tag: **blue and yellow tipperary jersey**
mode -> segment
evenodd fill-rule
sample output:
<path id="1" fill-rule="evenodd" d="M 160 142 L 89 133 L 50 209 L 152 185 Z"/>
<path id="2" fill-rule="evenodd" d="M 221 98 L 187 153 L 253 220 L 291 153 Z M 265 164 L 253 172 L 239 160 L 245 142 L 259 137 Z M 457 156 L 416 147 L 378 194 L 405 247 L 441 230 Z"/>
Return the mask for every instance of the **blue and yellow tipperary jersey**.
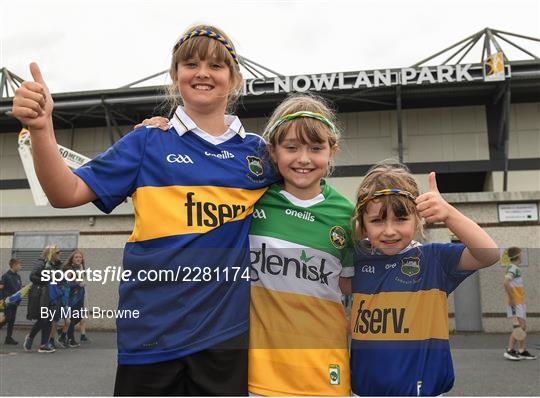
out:
<path id="1" fill-rule="evenodd" d="M 358 247 L 355 256 L 355 273 L 352 284 L 353 304 L 351 315 L 351 380 L 353 393 L 362 396 L 425 396 L 438 395 L 449 391 L 453 385 L 454 375 L 449 343 L 447 296 L 472 272 L 456 270 L 464 248 L 462 244 L 432 244 L 422 245 L 414 243 L 400 253 L 392 256 L 371 253 L 369 249 Z"/>
<path id="2" fill-rule="evenodd" d="M 246 133 L 236 117 L 229 126 L 228 139 L 216 142 L 195 131 L 194 122 L 179 107 L 168 133 L 152 128 L 140 128 L 124 137 L 95 159 L 75 171 L 97 195 L 96 206 L 108 214 L 128 196 L 132 197 L 135 214 L 134 229 L 124 249 L 123 269 L 132 271 L 131 279 L 121 282 L 119 290 L 119 314 L 139 310 L 139 317 L 121 317 L 117 318 L 118 344 L 118 363 L 123 364 L 142 364 L 160 362 L 180 357 L 209 348 L 247 331 L 249 316 L 249 248 L 248 233 L 254 205 L 274 180 L 272 167 L 264 163 L 264 142 L 258 135 Z"/>

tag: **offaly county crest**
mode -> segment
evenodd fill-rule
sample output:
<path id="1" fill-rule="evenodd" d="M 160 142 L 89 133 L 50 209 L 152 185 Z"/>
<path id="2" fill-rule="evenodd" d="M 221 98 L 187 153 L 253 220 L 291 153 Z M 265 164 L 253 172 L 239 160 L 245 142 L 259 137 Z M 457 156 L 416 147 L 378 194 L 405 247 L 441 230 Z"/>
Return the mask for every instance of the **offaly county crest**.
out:
<path id="1" fill-rule="evenodd" d="M 343 249 L 346 245 L 346 232 L 343 227 L 339 226 L 335 226 L 330 229 L 330 233 L 329 234 L 330 240 L 334 247 L 338 249 Z"/>
<path id="2" fill-rule="evenodd" d="M 246 158 L 248 163 L 248 167 L 251 173 L 252 173 L 257 176 L 261 176 L 263 173 L 263 165 L 262 161 L 259 157 L 253 156 L 247 156 Z"/>
<path id="3" fill-rule="evenodd" d="M 401 270 L 402 273 L 408 276 L 412 276 L 417 275 L 420 271 L 420 259 L 417 257 L 404 257 L 406 258 L 402 259 Z"/>

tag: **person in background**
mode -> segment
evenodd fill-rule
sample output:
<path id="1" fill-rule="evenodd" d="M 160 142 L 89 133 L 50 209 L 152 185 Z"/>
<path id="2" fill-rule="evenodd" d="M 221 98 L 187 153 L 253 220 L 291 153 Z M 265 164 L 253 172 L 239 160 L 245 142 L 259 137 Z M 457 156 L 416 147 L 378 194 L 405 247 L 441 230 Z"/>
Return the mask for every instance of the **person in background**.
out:
<path id="1" fill-rule="evenodd" d="M 50 245 L 45 247 L 40 257 L 36 262 L 30 276 L 30 280 L 32 283 L 32 289 L 29 295 L 28 312 L 27 318 L 31 320 L 36 320 L 30 332 L 25 338 L 23 348 L 27 351 L 31 351 L 34 337 L 41 331 L 41 344 L 38 350 L 39 353 L 52 353 L 56 350 L 49 340 L 51 332 L 52 320 L 48 317 L 42 317 L 41 313 L 41 309 L 46 307 L 50 313 L 51 310 L 59 310 L 59 305 L 61 293 L 57 284 L 53 284 L 44 277 L 44 272 L 59 269 L 61 262 L 59 258 L 60 251 L 57 245 Z"/>
<path id="2" fill-rule="evenodd" d="M 74 348 L 79 347 L 80 344 L 76 341 L 74 333 L 75 327 L 83 319 L 82 317 L 84 305 L 85 292 L 84 281 L 80 280 L 67 282 L 67 287 L 69 292 L 68 297 L 68 305 L 70 309 L 71 317 L 69 321 L 69 326 L 67 332 L 67 343 L 70 348 Z M 83 253 L 79 250 L 75 250 L 66 261 L 63 267 L 64 271 L 72 270 L 76 272 L 80 270 L 84 270 L 84 258 Z"/>
<path id="3" fill-rule="evenodd" d="M 518 247 L 510 247 L 507 251 L 509 259 L 511 263 L 506 269 L 504 281 L 504 287 L 507 297 L 508 304 L 507 309 L 507 317 L 512 319 L 512 324 L 515 332 L 516 328 L 522 328 L 523 338 L 519 340 L 515 338 L 516 333 L 511 333 L 509 337 L 508 346 L 506 351 L 503 355 L 507 360 L 517 361 L 524 359 L 534 360 L 538 358 L 526 350 L 525 333 L 527 329 L 526 322 L 526 311 L 525 296 L 522 272 L 520 266 L 522 262 L 522 250 Z"/>
<path id="4" fill-rule="evenodd" d="M 9 264 L 10 269 L 3 274 L 1 278 L 1 282 L 4 286 L 3 291 L 3 296 L 8 297 L 19 291 L 22 287 L 22 282 L 19 273 L 22 267 L 22 263 L 17 259 L 11 257 Z M 5 320 L 0 323 L 0 329 L 7 323 L 6 336 L 4 342 L 7 345 L 17 345 L 18 343 L 12 336 L 17 313 L 18 303 L 6 306 L 5 311 Z"/>

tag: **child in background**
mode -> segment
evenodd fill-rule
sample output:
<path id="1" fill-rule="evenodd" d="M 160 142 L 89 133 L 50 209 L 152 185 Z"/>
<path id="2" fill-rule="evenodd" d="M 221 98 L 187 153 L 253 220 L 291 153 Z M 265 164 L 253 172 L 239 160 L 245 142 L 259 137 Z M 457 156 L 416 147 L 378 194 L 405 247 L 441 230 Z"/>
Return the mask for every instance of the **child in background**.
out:
<path id="1" fill-rule="evenodd" d="M 75 280 L 67 283 L 68 289 L 69 290 L 67 303 L 70 309 L 71 317 L 68 323 L 67 338 L 63 335 L 63 341 L 66 341 L 68 346 L 71 348 L 79 347 L 80 344 L 76 341 L 74 333 L 75 327 L 82 319 L 84 303 L 85 292 L 84 283 L 82 280 Z M 79 250 L 75 250 L 65 262 L 63 268 L 65 272 L 71 270 L 75 272 L 84 271 L 84 260 L 83 253 Z"/>
<path id="2" fill-rule="evenodd" d="M 436 396 L 451 390 L 454 380 L 454 375 L 449 344 L 447 296 L 467 277 L 477 270 L 491 265 L 498 261 L 499 256 L 496 244 L 483 229 L 445 201 L 437 189 L 435 173 L 429 174 L 429 192 L 420 195 L 417 183 L 404 165 L 382 163 L 374 166 L 366 175 L 360 186 L 353 220 L 359 241 L 355 257 L 355 274 L 352 281 L 353 303 L 351 323 L 352 338 L 351 355 L 351 379 L 353 393 L 362 396 L 388 395 L 399 396 Z M 437 243 L 422 245 L 414 240 L 414 236 L 422 232 L 422 217 L 429 223 L 442 222 L 463 244 Z"/>
<path id="3" fill-rule="evenodd" d="M 18 259 L 12 258 L 9 262 L 9 270 L 4 273 L 1 278 L 1 282 L 3 285 L 3 298 L 6 298 L 18 292 L 22 287 L 22 281 L 19 272 L 22 268 L 22 264 Z M 7 345 L 17 345 L 18 343 L 12 336 L 18 305 L 18 303 L 6 306 L 4 313 L 5 318 L 4 321 L 0 322 L 0 329 L 7 323 L 6 336 L 4 342 Z"/>
<path id="4" fill-rule="evenodd" d="M 114 395 L 247 395 L 247 351 L 249 312 L 249 230 L 254 204 L 276 178 L 259 156 L 264 143 L 259 136 L 246 133 L 238 117 L 224 114 L 241 94 L 242 83 L 237 54 L 229 38 L 214 26 L 199 25 L 187 30 L 173 47 L 170 74 L 173 82 L 171 100 L 181 98 L 182 105 L 177 106 L 168 134 L 149 128 L 141 128 L 125 136 L 105 152 L 73 173 L 65 165 L 58 152 L 52 122 L 53 101 L 37 65 L 30 65 L 35 82 L 24 82 L 16 92 L 12 114 L 29 127 L 32 140 L 32 153 L 37 176 L 51 204 L 57 207 L 73 207 L 92 201 L 104 212 L 109 213 L 127 197 L 132 195 L 135 212 L 135 229 L 125 247 L 123 270 L 133 271 L 133 278 L 120 284 L 119 309 L 130 315 L 117 319 L 118 365 Z M 170 271 L 180 279 L 161 281 L 137 278 L 141 271 L 164 271 Z"/>
<path id="5" fill-rule="evenodd" d="M 507 312 L 507 317 L 512 319 L 513 328 L 521 328 L 525 333 L 527 329 L 526 320 L 526 312 L 525 295 L 522 274 L 520 267 L 522 260 L 521 256 L 522 254 L 520 247 L 510 247 L 507 252 L 511 263 L 507 268 L 504 280 L 504 287 L 507 294 L 508 303 Z M 514 333 L 511 333 L 509 338 L 508 347 L 503 356 L 507 359 L 516 361 L 523 359 L 529 359 L 533 360 L 538 358 L 526 350 L 525 337 L 519 341 L 514 337 Z M 518 344 L 518 350 L 514 349 Z"/>
<path id="6" fill-rule="evenodd" d="M 88 342 L 89 340 L 86 335 L 86 318 L 78 316 L 84 313 L 86 308 L 84 304 L 86 297 L 85 285 L 83 280 L 68 282 L 66 285 L 66 302 L 71 310 L 71 314 L 76 314 L 77 316 L 66 320 L 61 330 L 59 330 L 60 336 L 58 340 L 63 347 L 77 348 L 80 344 L 76 340 L 74 334 L 75 328 L 79 328 L 81 333 L 80 338 L 80 342 Z M 63 266 L 64 272 L 70 270 L 76 272 L 85 270 L 85 262 L 83 253 L 79 250 L 75 250 L 66 261 Z"/>

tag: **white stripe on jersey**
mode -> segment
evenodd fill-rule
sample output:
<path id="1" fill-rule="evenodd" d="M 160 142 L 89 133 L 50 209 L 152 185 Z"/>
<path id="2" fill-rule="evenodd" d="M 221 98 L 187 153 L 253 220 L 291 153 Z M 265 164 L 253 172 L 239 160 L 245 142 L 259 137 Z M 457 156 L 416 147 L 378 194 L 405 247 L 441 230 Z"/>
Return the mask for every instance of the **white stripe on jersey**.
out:
<path id="1" fill-rule="evenodd" d="M 342 294 L 339 285 L 339 278 L 342 271 L 342 266 L 340 260 L 334 256 L 326 252 L 283 240 L 264 236 L 250 235 L 252 285 L 280 292 L 295 293 L 340 303 Z M 278 275 L 271 274 L 268 270 L 267 258 L 271 255 L 280 257 L 283 266 L 271 265 L 272 271 Z M 265 272 L 261 271 L 263 261 L 261 249 L 265 244 Z M 302 269 L 298 269 L 298 265 L 302 268 L 304 263 L 308 268 L 306 279 L 302 273 Z M 322 272 L 323 278 L 317 278 Z M 304 257 L 302 262 L 302 252 L 304 252 Z M 287 275 L 282 275 L 286 269 Z M 289 261 L 285 260 L 285 256 Z"/>

